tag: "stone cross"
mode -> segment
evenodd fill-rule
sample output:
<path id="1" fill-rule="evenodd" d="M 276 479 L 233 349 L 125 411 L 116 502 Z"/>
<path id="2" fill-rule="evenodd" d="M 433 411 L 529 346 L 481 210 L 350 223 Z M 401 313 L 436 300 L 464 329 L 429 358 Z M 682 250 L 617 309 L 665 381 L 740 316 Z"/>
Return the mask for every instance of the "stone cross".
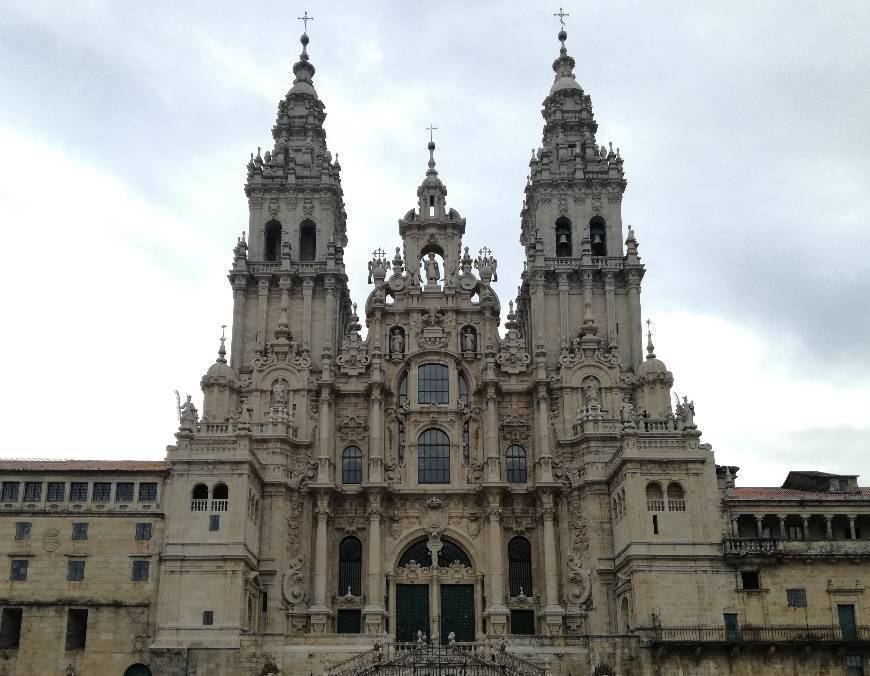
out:
<path id="1" fill-rule="evenodd" d="M 563 30 L 565 26 L 564 17 L 570 16 L 570 14 L 568 13 L 564 13 L 562 8 L 561 6 L 558 13 L 554 13 L 554 17 L 555 16 L 559 17 L 560 23 Z"/>
<path id="2" fill-rule="evenodd" d="M 430 142 L 434 142 L 434 130 L 435 130 L 439 129 L 431 124 L 430 122 L 430 126 L 425 129 L 429 131 L 430 131 Z"/>

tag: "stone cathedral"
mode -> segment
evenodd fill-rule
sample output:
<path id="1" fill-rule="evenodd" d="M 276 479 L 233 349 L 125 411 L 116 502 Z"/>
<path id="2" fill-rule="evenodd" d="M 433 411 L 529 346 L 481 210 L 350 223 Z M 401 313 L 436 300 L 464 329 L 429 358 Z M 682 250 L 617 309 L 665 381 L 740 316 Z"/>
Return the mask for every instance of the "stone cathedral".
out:
<path id="1" fill-rule="evenodd" d="M 494 291 L 498 262 L 490 250 L 470 251 L 463 241 L 467 226 L 436 168 L 435 143 L 428 144 L 428 166 L 390 247 L 372 252 L 368 267 L 369 295 L 359 307 L 351 299 L 343 253 L 352 245 L 339 164 L 326 145 L 324 103 L 316 92 L 306 33 L 290 90 L 278 104 L 271 149 L 250 159 L 244 188 L 250 211 L 248 227 L 234 248 L 229 280 L 234 300 L 231 336 L 203 377 L 201 412 L 190 396 L 179 408 L 180 427 L 163 463 L 0 461 L 0 532 L 12 570 L 1 599 L 0 674 L 250 675 L 357 674 L 863 674 L 870 645 L 867 560 L 870 555 L 870 492 L 853 476 L 794 470 L 780 487 L 739 488 L 736 467 L 717 464 L 694 421 L 694 402 L 672 399 L 673 378 L 643 330 L 640 294 L 645 271 L 634 232 L 620 217 L 626 182 L 620 151 L 599 143 L 590 97 L 577 82 L 562 29 L 553 83 L 543 102 L 543 138 L 531 158 L 517 231 L 526 258 L 517 296 L 505 305 Z"/>

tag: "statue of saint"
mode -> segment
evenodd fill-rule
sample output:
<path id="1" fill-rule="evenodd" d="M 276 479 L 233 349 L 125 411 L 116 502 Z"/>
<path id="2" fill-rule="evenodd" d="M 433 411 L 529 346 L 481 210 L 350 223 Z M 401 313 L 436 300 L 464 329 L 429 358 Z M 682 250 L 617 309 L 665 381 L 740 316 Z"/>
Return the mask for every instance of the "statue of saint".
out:
<path id="1" fill-rule="evenodd" d="M 391 332 L 390 341 L 390 353 L 394 356 L 401 356 L 404 352 L 404 337 L 402 331 L 397 328 Z"/>
<path id="2" fill-rule="evenodd" d="M 288 392 L 287 383 L 284 379 L 280 378 L 273 383 L 272 392 L 272 406 L 278 408 L 284 408 L 286 409 L 288 401 Z"/>
<path id="3" fill-rule="evenodd" d="M 187 395 L 186 400 L 179 408 L 179 416 L 181 427 L 191 429 L 195 426 L 198 421 L 198 411 L 191 399 L 191 395 Z"/>
<path id="4" fill-rule="evenodd" d="M 465 329 L 462 335 L 462 348 L 463 352 L 474 352 L 476 349 L 476 338 L 474 330 L 470 327 Z"/>
<path id="5" fill-rule="evenodd" d="M 436 284 L 440 278 L 440 268 L 434 253 L 429 253 L 427 258 L 424 263 L 427 285 L 432 284 Z"/>
<path id="6" fill-rule="evenodd" d="M 593 376 L 591 376 L 584 379 L 583 384 L 585 403 L 588 406 L 600 406 L 600 381 Z"/>

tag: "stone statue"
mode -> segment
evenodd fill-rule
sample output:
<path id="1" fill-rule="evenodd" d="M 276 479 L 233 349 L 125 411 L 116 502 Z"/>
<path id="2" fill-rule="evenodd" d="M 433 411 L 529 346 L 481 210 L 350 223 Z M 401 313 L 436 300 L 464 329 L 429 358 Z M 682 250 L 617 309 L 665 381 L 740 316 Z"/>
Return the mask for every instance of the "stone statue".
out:
<path id="1" fill-rule="evenodd" d="M 697 426 L 694 423 L 695 410 L 693 401 L 688 401 L 687 397 L 683 395 L 683 401 L 679 402 L 679 397 L 675 394 L 676 402 L 676 409 L 675 414 L 678 419 L 681 420 L 683 427 L 687 429 L 693 429 Z"/>
<path id="2" fill-rule="evenodd" d="M 440 278 L 440 268 L 434 253 L 429 253 L 427 258 L 424 263 L 427 285 L 436 284 Z"/>
<path id="3" fill-rule="evenodd" d="M 390 339 L 390 353 L 394 356 L 401 356 L 404 352 L 404 335 L 400 329 L 396 328 L 391 332 Z"/>
<path id="4" fill-rule="evenodd" d="M 600 381 L 593 376 L 591 376 L 584 379 L 583 386 L 585 402 L 586 406 L 600 406 Z"/>
<path id="5" fill-rule="evenodd" d="M 624 395 L 620 410 L 622 422 L 626 423 L 633 422 L 634 418 L 634 407 L 629 392 Z"/>
<path id="6" fill-rule="evenodd" d="M 242 398 L 241 401 L 238 416 L 240 424 L 248 426 L 252 423 L 252 410 L 248 403 L 248 398 Z"/>
<path id="7" fill-rule="evenodd" d="M 464 330 L 462 336 L 462 348 L 463 352 L 476 352 L 476 337 L 474 329 L 469 327 Z"/>
<path id="8" fill-rule="evenodd" d="M 191 395 L 187 395 L 186 401 L 178 408 L 180 425 L 183 428 L 192 429 L 198 422 L 198 413 L 197 409 L 193 403 Z"/>
<path id="9" fill-rule="evenodd" d="M 283 379 L 279 378 L 273 385 L 272 390 L 272 407 L 286 409 L 288 401 L 288 391 L 287 382 Z"/>

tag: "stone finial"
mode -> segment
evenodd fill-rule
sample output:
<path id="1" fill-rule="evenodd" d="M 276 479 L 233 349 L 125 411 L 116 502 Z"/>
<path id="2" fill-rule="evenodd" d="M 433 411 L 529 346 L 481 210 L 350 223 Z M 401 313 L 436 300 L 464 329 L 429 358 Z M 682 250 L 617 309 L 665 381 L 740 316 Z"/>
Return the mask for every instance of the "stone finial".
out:
<path id="1" fill-rule="evenodd" d="M 655 346 L 653 345 L 652 334 L 652 328 L 650 328 L 652 323 L 648 318 L 646 321 L 646 359 L 655 359 L 656 355 Z"/>
<path id="2" fill-rule="evenodd" d="M 226 325 L 221 325 L 222 333 L 220 340 L 220 344 L 218 352 L 218 356 L 216 361 L 222 363 L 226 364 L 227 362 L 226 358 L 225 337 L 225 331 Z"/>

